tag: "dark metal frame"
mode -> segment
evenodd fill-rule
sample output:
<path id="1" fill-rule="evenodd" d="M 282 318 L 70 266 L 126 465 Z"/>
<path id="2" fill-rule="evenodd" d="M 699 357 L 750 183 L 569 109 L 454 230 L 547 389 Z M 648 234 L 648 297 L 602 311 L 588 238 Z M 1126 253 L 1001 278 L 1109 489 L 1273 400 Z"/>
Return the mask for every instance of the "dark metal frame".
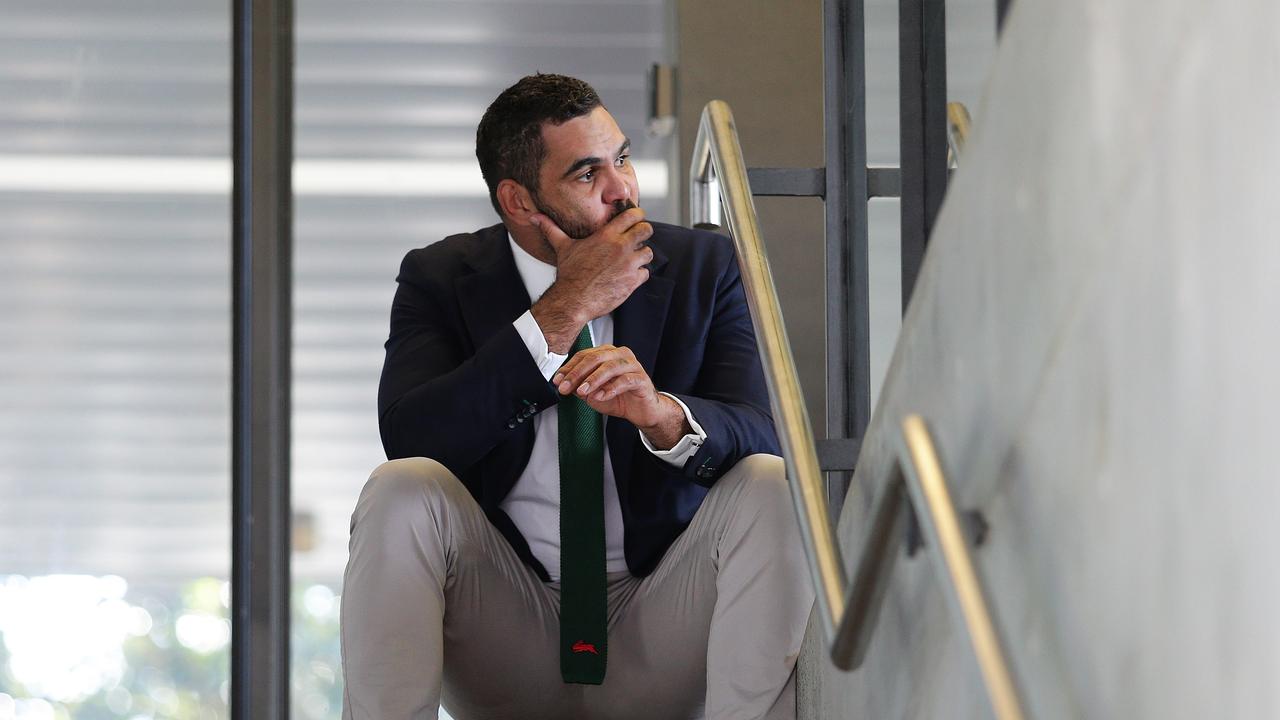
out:
<path id="1" fill-rule="evenodd" d="M 233 295 L 232 382 L 232 576 L 231 715 L 235 720 L 285 720 L 289 713 L 290 465 L 291 287 L 292 260 L 293 0 L 232 0 Z"/>
<path id="2" fill-rule="evenodd" d="M 827 502 L 834 519 L 839 515 L 859 450 L 861 438 L 870 420 L 869 294 L 867 199 L 896 192 L 897 169 L 869 169 L 866 165 L 865 67 L 864 0 L 826 0 L 823 11 L 825 168 L 750 168 L 747 173 L 753 194 L 765 196 L 818 196 L 825 200 L 826 252 L 826 358 L 827 438 L 817 444 L 821 468 L 827 471 Z"/>
<path id="3" fill-rule="evenodd" d="M 863 0 L 825 0 L 824 33 L 825 168 L 751 168 L 747 174 L 754 194 L 770 196 L 819 196 L 825 200 L 826 240 L 826 356 L 827 440 L 817 444 L 821 465 L 828 473 L 828 503 L 834 517 L 839 515 L 870 415 L 870 338 L 867 201 L 874 197 L 901 197 L 902 205 L 902 300 L 904 311 L 914 287 L 930 229 L 940 207 L 947 180 L 945 37 L 944 0 L 900 0 L 900 135 L 902 168 L 868 168 L 866 147 L 865 20 Z"/>
<path id="4" fill-rule="evenodd" d="M 905 311 L 912 294 L 932 228 L 942 204 L 948 178 L 947 147 L 945 0 L 899 0 L 899 79 L 900 125 L 902 306 Z"/>
<path id="5" fill-rule="evenodd" d="M 824 68 L 826 172 L 827 392 L 827 438 L 859 442 L 870 422 L 870 323 L 869 304 L 866 121 L 864 0 L 827 0 L 824 4 Z M 828 472 L 828 502 L 834 519 L 839 516 L 851 477 L 847 471 Z M 857 445 L 853 443 L 848 454 L 856 461 Z"/>

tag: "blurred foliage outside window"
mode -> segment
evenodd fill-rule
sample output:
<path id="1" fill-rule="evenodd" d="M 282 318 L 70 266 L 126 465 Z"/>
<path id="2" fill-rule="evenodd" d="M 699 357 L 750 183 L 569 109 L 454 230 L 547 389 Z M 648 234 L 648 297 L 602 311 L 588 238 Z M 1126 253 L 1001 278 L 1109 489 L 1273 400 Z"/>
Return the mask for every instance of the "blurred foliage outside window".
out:
<path id="1" fill-rule="evenodd" d="M 229 582 L 214 578 L 197 579 L 173 588 L 132 586 L 119 576 L 50 575 L 33 577 L 0 576 L 0 720 L 219 720 L 229 717 Z M 318 720 L 340 716 L 342 692 L 338 637 L 339 599 L 328 585 L 298 583 L 293 588 L 292 717 L 304 720 Z"/>

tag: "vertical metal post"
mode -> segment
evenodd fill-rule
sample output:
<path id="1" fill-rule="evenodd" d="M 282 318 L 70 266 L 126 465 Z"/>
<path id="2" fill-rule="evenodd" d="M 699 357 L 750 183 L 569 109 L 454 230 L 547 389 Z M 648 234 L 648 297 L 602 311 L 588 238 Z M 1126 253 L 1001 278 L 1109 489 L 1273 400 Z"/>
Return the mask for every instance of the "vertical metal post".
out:
<path id="1" fill-rule="evenodd" d="M 235 720 L 286 720 L 289 706 L 290 464 L 290 404 L 292 196 L 293 0 L 232 0 L 233 187 L 232 204 L 233 248 L 232 608 L 231 715 Z"/>
<path id="2" fill-rule="evenodd" d="M 901 219 L 902 302 L 904 310 L 909 302 L 924 254 L 928 238 L 945 194 L 947 178 L 946 53 L 944 0 L 900 0 L 899 4 Z"/>
<path id="3" fill-rule="evenodd" d="M 865 26 L 863 0 L 826 0 L 824 7 L 825 176 L 827 321 L 826 349 L 827 438 L 861 438 L 870 420 L 869 305 L 865 73 Z M 848 472 L 828 472 L 828 503 L 834 516 L 838 518 L 848 487 Z"/>

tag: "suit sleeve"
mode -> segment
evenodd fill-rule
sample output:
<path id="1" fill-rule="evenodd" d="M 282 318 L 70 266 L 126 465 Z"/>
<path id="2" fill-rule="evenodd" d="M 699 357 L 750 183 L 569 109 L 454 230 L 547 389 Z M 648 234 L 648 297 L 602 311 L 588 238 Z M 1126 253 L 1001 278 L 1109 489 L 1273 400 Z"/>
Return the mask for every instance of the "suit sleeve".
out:
<path id="1" fill-rule="evenodd" d="M 507 324 L 469 353 L 461 318 L 448 287 L 430 281 L 420 262 L 422 251 L 412 251 L 402 263 L 393 304 L 384 365 L 379 388 L 379 427 L 388 459 L 422 456 L 438 460 L 456 474 L 468 469 L 540 411 L 555 404 L 557 396 L 540 372 L 515 327 Z"/>
<path id="2" fill-rule="evenodd" d="M 682 470 L 684 475 L 695 483 L 709 487 L 739 460 L 754 453 L 781 454 L 771 414 L 767 389 L 756 345 L 755 335 L 735 256 L 731 255 L 717 282 L 713 312 L 705 345 L 703 360 L 693 391 L 689 394 L 675 394 L 688 406 L 708 437 L 696 454 L 686 462 Z"/>

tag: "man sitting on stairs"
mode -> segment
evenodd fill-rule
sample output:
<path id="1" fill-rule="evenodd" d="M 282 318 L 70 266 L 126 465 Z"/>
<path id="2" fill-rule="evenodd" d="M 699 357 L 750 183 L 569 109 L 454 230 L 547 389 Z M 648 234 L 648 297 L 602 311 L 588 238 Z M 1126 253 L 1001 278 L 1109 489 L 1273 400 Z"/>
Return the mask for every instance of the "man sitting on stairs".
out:
<path id="1" fill-rule="evenodd" d="M 460 720 L 488 718 L 559 719 L 794 718 L 795 668 L 813 597 L 733 248 L 723 236 L 644 220 L 627 140 L 590 85 L 572 78 L 538 73 L 500 93 L 478 124 L 476 153 L 501 223 L 409 252 L 400 269 L 379 393 L 380 430 L 388 458 L 367 481 L 354 512 L 341 612 L 346 719 L 373 720 L 436 718 L 441 703 Z"/>

